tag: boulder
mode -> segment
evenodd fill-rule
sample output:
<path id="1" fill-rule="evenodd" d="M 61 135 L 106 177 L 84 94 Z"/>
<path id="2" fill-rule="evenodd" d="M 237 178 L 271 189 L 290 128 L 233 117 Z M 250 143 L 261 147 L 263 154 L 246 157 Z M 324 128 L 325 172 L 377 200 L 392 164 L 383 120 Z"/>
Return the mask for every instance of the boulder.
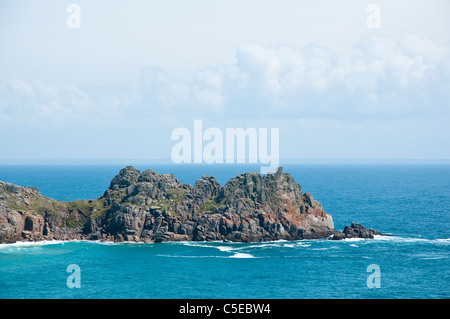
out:
<path id="1" fill-rule="evenodd" d="M 364 226 L 357 223 L 351 223 L 351 225 L 349 226 L 345 226 L 343 231 L 341 232 L 334 232 L 330 239 L 335 240 L 339 240 L 351 238 L 373 239 L 375 234 L 376 235 L 391 236 L 387 234 L 382 234 L 381 232 L 371 229 L 369 229 Z"/>

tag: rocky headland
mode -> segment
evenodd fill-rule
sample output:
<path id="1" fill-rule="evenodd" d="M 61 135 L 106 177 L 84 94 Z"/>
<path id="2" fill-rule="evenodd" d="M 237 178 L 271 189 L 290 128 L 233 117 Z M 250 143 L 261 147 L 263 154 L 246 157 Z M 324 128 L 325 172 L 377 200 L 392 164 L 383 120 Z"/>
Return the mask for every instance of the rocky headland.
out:
<path id="1" fill-rule="evenodd" d="M 205 175 L 193 185 L 183 184 L 171 174 L 159 174 L 151 170 L 141 172 L 133 167 L 129 166 L 122 169 L 119 174 L 112 179 L 110 186 L 101 197 L 93 200 L 79 200 L 72 202 L 57 201 L 43 196 L 35 187 L 23 187 L 0 181 L 0 243 L 11 243 L 19 241 L 58 240 L 88 240 L 152 242 L 173 241 L 209 241 L 218 240 L 242 242 L 254 242 L 278 240 L 327 239 L 338 240 L 349 238 L 371 238 L 382 233 L 354 223 L 350 226 L 346 226 L 342 232 L 335 230 L 331 214 L 327 214 L 320 203 L 308 193 L 302 193 L 300 184 L 296 183 L 290 174 L 282 172 L 280 167 L 276 173 L 262 176 L 257 173 L 243 173 L 229 180 L 225 185 L 221 186 L 214 177 Z"/>

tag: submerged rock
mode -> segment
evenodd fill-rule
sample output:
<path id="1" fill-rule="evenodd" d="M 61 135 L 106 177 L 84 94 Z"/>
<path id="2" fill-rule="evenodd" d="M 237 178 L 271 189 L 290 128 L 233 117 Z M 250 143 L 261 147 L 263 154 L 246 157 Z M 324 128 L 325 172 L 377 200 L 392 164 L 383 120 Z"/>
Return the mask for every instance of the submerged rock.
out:
<path id="1" fill-rule="evenodd" d="M 322 205 L 308 193 L 302 193 L 300 184 L 296 183 L 290 174 L 282 172 L 280 167 L 275 174 L 261 175 L 257 173 L 245 173 L 232 178 L 222 187 L 214 177 L 205 175 L 193 185 L 183 184 L 171 174 L 159 174 L 151 170 L 141 172 L 134 167 L 128 166 L 123 169 L 112 179 L 110 186 L 100 198 L 88 201 L 63 202 L 43 197 L 36 188 L 22 187 L 0 181 L 0 243 L 26 240 L 38 240 L 49 239 L 66 240 L 75 239 L 121 241 L 159 242 L 166 241 L 206 241 L 217 240 L 247 242 L 255 242 L 284 239 L 291 240 L 330 238 L 335 240 L 347 238 L 370 238 L 379 233 L 358 224 L 353 224 L 342 232 L 335 231 L 332 217 L 324 211 Z"/>

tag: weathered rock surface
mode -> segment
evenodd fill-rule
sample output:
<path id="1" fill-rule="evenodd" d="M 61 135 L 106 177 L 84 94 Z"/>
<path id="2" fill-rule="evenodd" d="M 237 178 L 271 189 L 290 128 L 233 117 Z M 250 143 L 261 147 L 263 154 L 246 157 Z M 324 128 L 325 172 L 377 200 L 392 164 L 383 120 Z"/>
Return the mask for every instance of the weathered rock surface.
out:
<path id="1" fill-rule="evenodd" d="M 372 229 L 368 229 L 364 226 L 361 225 L 357 223 L 352 223 L 351 226 L 345 226 L 343 231 L 341 232 L 337 232 L 330 237 L 330 239 L 335 240 L 339 240 L 351 238 L 357 238 L 370 239 L 374 238 L 374 235 L 386 235 L 381 233 L 378 231 Z"/>
<path id="2" fill-rule="evenodd" d="M 257 173 L 244 173 L 233 178 L 222 187 L 214 177 L 205 175 L 193 185 L 183 184 L 171 174 L 159 174 L 151 170 L 141 172 L 132 166 L 123 168 L 118 175 L 112 179 L 110 186 L 100 198 L 88 201 L 62 202 L 47 198 L 41 195 L 36 188 L 22 187 L 0 181 L 0 242 L 4 243 L 28 240 L 46 240 L 50 239 L 67 240 L 76 239 L 95 240 L 152 242 L 173 241 L 199 241 L 222 240 L 246 242 L 255 242 L 284 239 L 292 240 L 328 238 L 336 240 L 348 238 L 370 238 L 379 233 L 358 224 L 353 224 L 342 232 L 335 231 L 332 217 L 324 211 L 321 204 L 308 193 L 302 193 L 300 184 L 296 183 L 290 174 L 283 173 L 280 167 L 276 173 L 263 176 Z"/>

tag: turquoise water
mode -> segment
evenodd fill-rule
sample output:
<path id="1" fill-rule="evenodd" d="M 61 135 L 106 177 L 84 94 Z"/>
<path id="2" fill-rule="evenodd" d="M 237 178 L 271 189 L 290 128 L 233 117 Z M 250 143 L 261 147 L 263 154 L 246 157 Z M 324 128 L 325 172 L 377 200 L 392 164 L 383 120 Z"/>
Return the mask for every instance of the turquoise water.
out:
<path id="1" fill-rule="evenodd" d="M 450 268 L 450 166 L 402 165 L 369 166 L 365 165 L 285 165 L 284 171 L 290 173 L 302 186 L 303 192 L 310 192 L 333 217 L 337 230 L 354 221 L 395 236 L 391 237 L 378 237 L 373 240 L 350 240 L 340 241 L 314 240 L 291 242 L 283 241 L 253 244 L 213 242 L 190 242 L 153 244 L 82 242 L 49 242 L 0 245 L 0 298 L 450 298 Z M 116 166 L 0 166 L 0 180 L 37 187 L 44 195 L 61 200 L 87 199 L 99 197 L 108 186 L 110 180 L 121 167 Z M 192 183 L 203 174 L 215 175 L 222 184 L 240 172 L 259 170 L 250 166 L 201 166 L 183 167 L 175 165 L 137 166 L 141 171 L 150 168 L 162 173 L 172 173 L 183 182 Z M 67 288 L 67 267 L 72 264 L 79 265 L 81 288 Z M 378 264 L 380 288 L 368 288 L 368 266 Z"/>

